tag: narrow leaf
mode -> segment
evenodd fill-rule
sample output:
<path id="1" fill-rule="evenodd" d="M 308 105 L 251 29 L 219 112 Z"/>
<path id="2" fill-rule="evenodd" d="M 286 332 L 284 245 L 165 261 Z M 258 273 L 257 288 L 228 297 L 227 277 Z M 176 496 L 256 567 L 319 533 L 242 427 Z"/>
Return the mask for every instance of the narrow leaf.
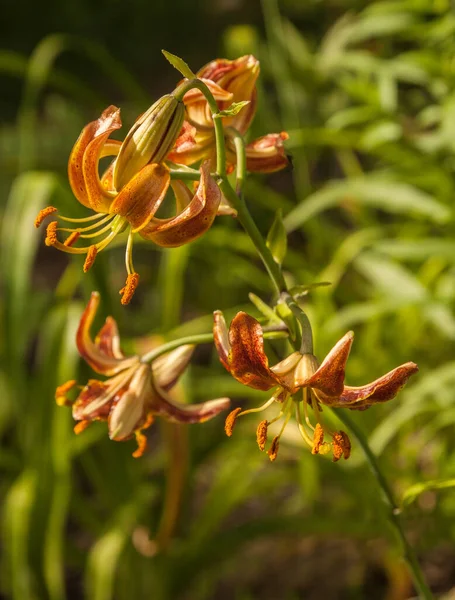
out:
<path id="1" fill-rule="evenodd" d="M 185 62 L 179 57 L 170 53 L 163 49 L 162 52 L 165 57 L 170 63 L 173 67 L 177 69 L 185 78 L 190 79 L 195 79 L 196 75 L 192 71 L 186 62 Z"/>
<path id="2" fill-rule="evenodd" d="M 268 233 L 266 243 L 271 252 L 274 259 L 277 263 L 281 265 L 285 257 L 287 250 L 287 236 L 283 221 L 281 209 L 278 209 L 276 213 L 274 221 Z"/>

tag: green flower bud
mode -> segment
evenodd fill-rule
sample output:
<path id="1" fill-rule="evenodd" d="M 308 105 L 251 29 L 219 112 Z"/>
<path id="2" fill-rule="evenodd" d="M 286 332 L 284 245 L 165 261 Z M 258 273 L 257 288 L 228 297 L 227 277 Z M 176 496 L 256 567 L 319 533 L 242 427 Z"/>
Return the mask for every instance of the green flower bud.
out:
<path id="1" fill-rule="evenodd" d="M 162 97 L 149 108 L 136 122 L 125 137 L 116 161 L 113 175 L 115 188 L 119 190 L 125 185 L 146 165 L 150 163 L 160 163 L 172 149 L 182 127 L 184 118 L 184 104 L 170 94 Z"/>

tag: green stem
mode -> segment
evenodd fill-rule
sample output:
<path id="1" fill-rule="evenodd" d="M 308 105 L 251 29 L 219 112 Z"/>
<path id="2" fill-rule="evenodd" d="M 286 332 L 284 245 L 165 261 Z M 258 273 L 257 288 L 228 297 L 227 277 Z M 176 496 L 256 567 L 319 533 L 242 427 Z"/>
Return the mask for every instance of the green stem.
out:
<path id="1" fill-rule="evenodd" d="M 141 357 L 141 362 L 146 363 L 151 363 L 159 357 L 183 345 L 194 345 L 214 342 L 213 341 L 213 332 L 200 334 L 179 338 L 166 343 L 152 350 Z M 279 337 L 287 337 L 287 331 L 280 326 L 263 327 L 264 339 L 275 339 Z"/>
<path id="2" fill-rule="evenodd" d="M 433 600 L 433 595 L 426 583 L 414 550 L 407 540 L 400 518 L 400 510 L 394 498 L 393 493 L 389 485 L 380 468 L 376 457 L 372 451 L 365 436 L 351 417 L 345 410 L 335 412 L 338 419 L 352 432 L 363 451 L 372 472 L 382 492 L 384 500 L 388 508 L 387 513 L 387 518 L 392 528 L 401 542 L 403 550 L 403 556 L 411 573 L 412 579 L 420 597 L 425 600 Z"/>

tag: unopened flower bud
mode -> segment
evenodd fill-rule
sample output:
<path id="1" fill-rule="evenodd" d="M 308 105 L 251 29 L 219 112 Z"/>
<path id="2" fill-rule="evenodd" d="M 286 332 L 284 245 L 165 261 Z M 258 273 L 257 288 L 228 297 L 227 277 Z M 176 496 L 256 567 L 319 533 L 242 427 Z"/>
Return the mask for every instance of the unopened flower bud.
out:
<path id="1" fill-rule="evenodd" d="M 148 163 L 160 163 L 166 156 L 174 145 L 183 124 L 185 108 L 184 104 L 171 94 L 162 97 L 149 108 L 136 122 L 130 130 L 124 140 L 118 156 L 116 160 L 113 179 L 115 188 L 119 191 L 137 173 Z"/>

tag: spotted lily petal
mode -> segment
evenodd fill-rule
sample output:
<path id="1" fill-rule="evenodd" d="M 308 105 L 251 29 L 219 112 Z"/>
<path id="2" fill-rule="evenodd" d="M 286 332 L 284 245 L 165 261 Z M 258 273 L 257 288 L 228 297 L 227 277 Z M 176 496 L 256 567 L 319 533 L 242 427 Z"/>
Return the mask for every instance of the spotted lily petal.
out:
<path id="1" fill-rule="evenodd" d="M 297 369 L 295 383 L 297 387 L 310 387 L 318 392 L 317 394 L 323 402 L 331 398 L 339 397 L 343 390 L 345 374 L 345 367 L 353 341 L 354 336 L 353 332 L 348 332 L 332 349 L 326 357 L 318 369 L 308 378 L 302 377 Z"/>
<path id="2" fill-rule="evenodd" d="M 149 224 L 140 231 L 140 235 L 146 239 L 151 240 L 158 245 L 165 247 L 176 247 L 191 242 L 208 230 L 212 224 L 217 212 L 221 198 L 221 193 L 215 181 L 210 174 L 210 161 L 205 161 L 201 166 L 201 177 L 198 188 L 189 205 L 177 216 L 167 219 L 152 219 Z"/>
<path id="3" fill-rule="evenodd" d="M 247 145 L 245 149 L 246 153 L 247 166 L 247 170 L 251 172 L 258 172 L 265 173 L 274 172 L 285 168 L 290 164 L 286 156 L 283 143 L 290 136 L 285 132 L 268 134 L 255 140 Z"/>
<path id="4" fill-rule="evenodd" d="M 109 325 L 105 325 L 101 330 L 96 342 L 91 339 L 90 331 L 99 303 L 100 298 L 98 292 L 92 292 L 90 299 L 82 315 L 76 335 L 76 342 L 79 353 L 90 366 L 97 372 L 109 376 L 118 373 L 139 362 L 138 356 L 134 356 L 126 358 L 117 356 L 114 350 L 119 343 L 114 339 L 117 334 L 116 325 L 114 328 L 111 320 Z"/>
<path id="5" fill-rule="evenodd" d="M 265 353 L 264 348 L 262 328 L 257 320 L 244 312 L 239 312 L 233 319 L 229 329 L 229 340 L 230 350 L 227 358 L 228 368 L 230 372 L 238 381 L 255 389 L 267 390 L 281 383 L 280 380 L 268 366 L 268 359 Z"/>
<path id="6" fill-rule="evenodd" d="M 385 402 L 394 398 L 406 383 L 410 376 L 418 371 L 418 366 L 412 362 L 407 362 L 391 371 L 369 384 L 358 387 L 345 386 L 341 396 L 331 405 L 337 407 L 347 407 L 355 409 L 365 408 L 377 403 Z"/>
<path id="7" fill-rule="evenodd" d="M 101 186 L 98 173 L 98 162 L 101 155 L 107 156 L 106 152 L 113 154 L 118 153 L 118 144 L 109 144 L 103 155 L 103 149 L 110 134 L 121 127 L 120 109 L 114 106 L 109 106 L 96 121 L 89 123 L 82 131 L 71 152 L 68 164 L 68 177 L 73 192 L 80 203 L 96 211 L 108 210 L 109 198 L 105 189 Z"/>
<path id="8" fill-rule="evenodd" d="M 197 404 L 189 405 L 179 403 L 172 400 L 164 390 L 158 389 L 153 398 L 151 406 L 152 413 L 162 417 L 172 422 L 189 424 L 194 423 L 202 423 L 214 417 L 231 406 L 229 398 L 221 398 L 212 400 Z"/>
<path id="9" fill-rule="evenodd" d="M 125 185 L 112 203 L 110 209 L 110 213 L 118 214 L 126 218 L 133 228 L 133 232 L 141 231 L 151 220 L 161 204 L 165 196 L 170 183 L 170 178 L 169 169 L 163 164 L 151 164 L 144 167 Z"/>

